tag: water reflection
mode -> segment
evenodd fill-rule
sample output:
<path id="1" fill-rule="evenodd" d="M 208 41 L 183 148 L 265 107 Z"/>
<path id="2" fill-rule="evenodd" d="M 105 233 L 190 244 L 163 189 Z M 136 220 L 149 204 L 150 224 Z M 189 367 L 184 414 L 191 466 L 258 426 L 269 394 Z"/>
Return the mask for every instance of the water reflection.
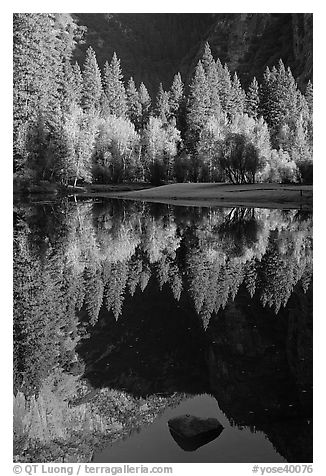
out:
<path id="1" fill-rule="evenodd" d="M 264 433 L 280 455 L 289 461 L 312 461 L 311 394 L 312 300 L 311 296 L 312 262 L 312 217 L 308 212 L 256 209 L 216 209 L 188 208 L 117 201 L 99 202 L 87 201 L 66 203 L 17 206 L 15 215 L 14 276 L 15 311 L 14 326 L 15 350 L 14 380 L 15 394 L 24 396 L 24 412 L 30 416 L 31 427 L 37 426 L 26 402 L 33 398 L 36 405 L 52 405 L 57 411 L 56 423 L 58 430 L 48 436 L 49 441 L 60 434 L 63 439 L 73 434 L 77 413 L 83 405 L 89 418 L 87 430 L 108 431 L 107 416 L 100 405 L 107 404 L 107 391 L 123 392 L 145 405 L 149 406 L 153 398 L 166 399 L 166 404 L 172 403 L 171 396 L 207 393 L 214 396 L 231 424 Z M 124 425 L 130 414 L 119 401 L 121 417 L 114 423 Z M 26 436 L 17 419 L 20 436 Z"/>

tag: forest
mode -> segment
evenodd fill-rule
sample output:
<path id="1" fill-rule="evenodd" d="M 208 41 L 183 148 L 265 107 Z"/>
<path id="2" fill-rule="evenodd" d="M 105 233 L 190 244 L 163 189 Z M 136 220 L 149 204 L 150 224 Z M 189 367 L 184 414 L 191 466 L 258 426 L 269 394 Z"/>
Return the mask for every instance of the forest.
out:
<path id="1" fill-rule="evenodd" d="M 149 183 L 156 185 L 172 182 L 215 182 L 250 183 L 259 182 L 312 183 L 313 111 L 313 86 L 310 80 L 304 91 L 300 90 L 290 69 L 281 61 L 264 71 L 261 83 L 254 77 L 246 91 L 242 86 L 237 73 L 229 70 L 228 65 L 213 57 L 208 42 L 190 80 L 177 72 L 168 91 L 161 84 L 155 98 L 151 97 L 144 83 L 136 84 L 132 77 L 124 78 L 120 61 L 115 53 L 100 70 L 94 49 L 90 46 L 87 50 L 83 65 L 74 60 L 74 51 L 77 45 L 82 44 L 85 28 L 77 25 L 69 14 L 23 13 L 14 15 L 14 95 L 13 112 L 14 182 L 21 189 L 31 184 L 54 183 L 63 187 L 95 183 L 105 184 L 130 182 Z"/>

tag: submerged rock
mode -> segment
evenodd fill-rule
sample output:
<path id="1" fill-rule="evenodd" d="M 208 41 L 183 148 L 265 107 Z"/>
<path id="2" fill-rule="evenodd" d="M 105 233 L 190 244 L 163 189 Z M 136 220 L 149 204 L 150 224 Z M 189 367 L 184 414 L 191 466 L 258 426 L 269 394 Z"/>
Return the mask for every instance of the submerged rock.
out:
<path id="1" fill-rule="evenodd" d="M 169 420 L 168 425 L 171 435 L 179 446 L 186 451 L 193 451 L 206 444 L 218 437 L 223 430 L 223 427 L 217 419 L 213 418 L 202 418 L 190 415 L 183 415 Z"/>

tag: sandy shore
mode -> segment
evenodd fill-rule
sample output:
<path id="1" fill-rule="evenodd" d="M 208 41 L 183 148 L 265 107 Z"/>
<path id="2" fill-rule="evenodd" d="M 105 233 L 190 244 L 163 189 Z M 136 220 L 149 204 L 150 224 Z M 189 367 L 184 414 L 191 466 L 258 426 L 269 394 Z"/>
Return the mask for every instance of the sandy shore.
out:
<path id="1" fill-rule="evenodd" d="M 179 184 L 173 184 L 136 191 L 119 191 L 101 195 L 119 198 L 181 205 L 188 206 L 240 206 L 272 208 L 297 208 L 312 209 L 313 195 L 312 185 L 303 185 L 263 184 L 252 184 L 238 185 L 219 183 L 181 183 Z"/>

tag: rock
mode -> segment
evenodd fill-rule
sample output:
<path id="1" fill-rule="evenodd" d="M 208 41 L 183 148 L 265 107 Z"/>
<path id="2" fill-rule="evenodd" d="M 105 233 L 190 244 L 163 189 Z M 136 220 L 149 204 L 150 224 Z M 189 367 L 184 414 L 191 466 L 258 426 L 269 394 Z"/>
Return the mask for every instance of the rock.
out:
<path id="1" fill-rule="evenodd" d="M 213 418 L 201 418 L 190 415 L 184 415 L 168 420 L 168 426 L 171 434 L 175 441 L 184 451 L 193 451 L 206 444 L 218 437 L 223 430 L 223 427 L 217 419 Z"/>

